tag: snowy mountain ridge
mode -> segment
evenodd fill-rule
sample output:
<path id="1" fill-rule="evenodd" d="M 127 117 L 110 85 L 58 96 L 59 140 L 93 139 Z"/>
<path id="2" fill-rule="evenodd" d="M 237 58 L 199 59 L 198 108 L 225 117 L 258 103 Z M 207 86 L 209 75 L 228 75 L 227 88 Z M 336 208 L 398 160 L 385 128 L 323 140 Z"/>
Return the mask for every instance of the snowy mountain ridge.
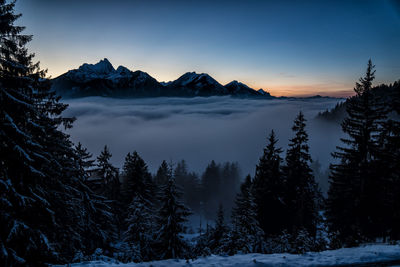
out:
<path id="1" fill-rule="evenodd" d="M 56 92 L 65 97 L 103 96 L 114 97 L 143 97 L 166 96 L 180 96 L 185 97 L 202 96 L 225 95 L 244 97 L 273 98 L 269 93 L 263 93 L 255 90 L 240 82 L 234 81 L 224 86 L 209 75 L 205 73 L 187 72 L 174 81 L 166 82 L 159 82 L 148 74 L 141 71 L 132 71 L 122 65 L 115 69 L 108 59 L 105 58 L 94 64 L 83 63 L 78 69 L 71 70 L 57 77 L 52 80 L 52 87 Z"/>

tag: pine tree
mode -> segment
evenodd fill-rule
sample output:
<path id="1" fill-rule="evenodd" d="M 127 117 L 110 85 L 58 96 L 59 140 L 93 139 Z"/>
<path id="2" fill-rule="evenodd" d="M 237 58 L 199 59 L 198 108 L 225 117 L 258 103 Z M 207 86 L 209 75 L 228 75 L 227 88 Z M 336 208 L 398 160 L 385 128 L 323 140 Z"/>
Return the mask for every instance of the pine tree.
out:
<path id="1" fill-rule="evenodd" d="M 207 167 L 205 171 L 202 176 L 201 182 L 202 182 L 203 195 L 204 209 L 206 218 L 213 218 L 217 211 L 218 206 L 220 202 L 218 196 L 220 192 L 221 184 L 220 166 L 216 164 L 213 159 Z"/>
<path id="2" fill-rule="evenodd" d="M 117 238 L 118 214 L 115 213 L 118 209 L 118 205 L 103 196 L 96 195 L 89 187 L 88 175 L 87 170 L 91 169 L 94 165 L 94 160 L 89 159 L 93 156 L 79 142 L 78 145 L 74 147 L 75 154 L 76 174 L 75 174 L 79 181 L 76 186 L 77 190 L 76 196 L 72 199 L 76 205 L 80 207 L 79 211 L 77 215 L 80 219 L 75 223 L 80 227 L 80 232 L 82 247 L 80 248 L 84 255 L 90 255 L 94 253 L 97 248 L 111 250 L 110 243 Z"/>
<path id="3" fill-rule="evenodd" d="M 240 239 L 236 240 L 237 246 L 241 252 L 247 253 L 264 252 L 264 232 L 260 227 L 257 218 L 257 209 L 252 192 L 252 181 L 250 175 L 248 175 L 242 185 L 241 184 L 240 193 L 236 196 L 235 206 L 232 212 L 232 221 L 234 225 L 233 228 L 237 233 Z"/>
<path id="4" fill-rule="evenodd" d="M 14 26 L 14 21 L 20 16 L 13 13 L 14 2 L 8 4 L 4 1 L 0 1 L 0 73 L 0 188 L 0 222 L 2 226 L 0 232 L 0 261 L 3 266 L 27 265 L 38 266 L 48 263 L 69 262 L 77 251 L 85 248 L 82 199 L 90 190 L 83 184 L 84 174 L 77 163 L 80 159 L 75 150 L 69 136 L 59 130 L 61 127 L 70 128 L 74 119 L 61 117 L 61 113 L 67 108 L 50 89 L 50 81 L 45 78 L 45 72 L 39 69 L 39 65 L 32 63 L 33 57 L 25 47 L 32 37 L 20 34 L 24 27 Z M 98 212 L 103 212 L 93 201 L 87 200 L 88 205 Z M 101 225 L 102 216 L 96 213 L 96 225 Z M 102 241 L 106 240 L 107 231 L 100 227 L 102 232 Z M 108 222 L 107 228 L 112 227 Z"/>
<path id="5" fill-rule="evenodd" d="M 189 173 L 188 171 L 186 162 L 183 160 L 178 163 L 174 171 L 174 176 L 178 187 L 182 188 L 183 192 L 183 201 L 191 210 L 198 209 L 199 207 L 198 193 L 199 183 L 197 175 L 194 173 Z"/>
<path id="6" fill-rule="evenodd" d="M 120 192 L 120 184 L 118 172 L 117 168 L 112 165 L 110 161 L 112 155 L 106 145 L 97 158 L 98 165 L 98 172 L 102 180 L 102 194 L 109 199 L 116 200 Z"/>
<path id="7" fill-rule="evenodd" d="M 132 154 L 130 153 L 127 154 L 123 168 L 123 188 L 125 201 L 124 202 L 129 204 L 135 196 L 140 195 L 146 200 L 150 200 L 154 198 L 155 190 L 154 186 L 152 182 L 151 175 L 148 170 L 147 164 L 145 162 L 139 155 L 135 150 Z"/>
<path id="8" fill-rule="evenodd" d="M 179 258 L 183 258 L 187 255 L 188 245 L 184 240 L 181 234 L 184 232 L 184 224 L 187 220 L 187 218 L 191 213 L 187 207 L 181 202 L 180 198 L 181 194 L 177 188 L 174 180 L 172 176 L 172 169 L 170 169 L 168 182 L 162 190 L 162 194 L 160 198 L 161 207 L 159 213 L 157 237 L 156 236 L 157 243 L 157 247 L 160 259 Z"/>
<path id="9" fill-rule="evenodd" d="M 39 64 L 32 63 L 34 55 L 29 53 L 25 46 L 33 37 L 21 34 L 25 27 L 14 26 L 14 22 L 21 16 L 14 14 L 15 2 L 8 3 L 1 0 L 0 5 L 0 152 L 0 260 L 2 266 L 15 266 L 20 264 L 31 265 L 40 265 L 46 262 L 55 262 L 60 260 L 53 229 L 58 228 L 54 220 L 55 210 L 54 203 L 49 202 L 55 187 L 61 187 L 62 182 L 56 182 L 59 175 L 52 176 L 54 170 L 60 171 L 60 166 L 51 166 L 52 162 L 57 162 L 54 150 L 63 149 L 64 141 L 56 146 L 52 151 L 48 151 L 47 140 L 56 137 L 64 139 L 64 135 L 58 131 L 57 127 L 63 125 L 68 128 L 72 120 L 58 116 L 67 106 L 59 102 L 54 93 L 49 93 L 49 83 L 44 78 L 46 72 L 39 69 Z"/>
<path id="10" fill-rule="evenodd" d="M 75 146 L 75 151 L 77 155 L 77 163 L 79 170 L 79 177 L 82 177 L 84 182 L 87 180 L 89 174 L 86 172 L 94 166 L 94 161 L 96 160 L 92 160 L 92 154 L 86 150 L 88 149 L 84 147 L 83 147 L 81 143 L 79 142 L 78 141 L 78 145 Z"/>
<path id="11" fill-rule="evenodd" d="M 225 209 L 226 212 L 229 213 L 231 212 L 233 207 L 235 198 L 240 188 L 241 181 L 239 168 L 238 163 L 231 162 L 225 162 L 221 167 L 221 181 L 222 185 L 221 190 L 218 195 L 220 196 L 220 201 Z"/>
<path id="12" fill-rule="evenodd" d="M 374 67 L 370 59 L 365 76 L 356 85 L 354 89 L 357 95 L 348 101 L 346 108 L 348 116 L 342 123 L 342 129 L 349 137 L 340 139 L 345 145 L 341 147 L 337 147 L 337 151 L 332 155 L 339 160 L 339 164 L 332 164 L 330 181 L 331 185 L 328 193 L 327 212 L 330 229 L 334 232 L 338 231 L 340 239 L 348 244 L 353 244 L 361 241 L 362 238 L 372 238 L 377 235 L 377 231 L 382 232 L 378 224 L 382 203 L 380 198 L 383 184 L 379 177 L 377 170 L 376 159 L 379 152 L 378 136 L 381 131 L 380 126 L 385 118 L 385 108 L 371 95 L 372 82 L 375 77 Z"/>
<path id="13" fill-rule="evenodd" d="M 256 205 L 257 205 L 257 218 L 260 223 L 260 226 L 266 235 L 279 235 L 284 229 L 286 223 L 287 215 L 285 212 L 287 208 L 284 202 L 284 196 L 285 182 L 282 174 L 281 167 L 282 159 L 280 155 L 283 149 L 275 147 L 278 141 L 273 130 L 268 139 L 268 144 L 264 150 L 263 156 L 261 157 L 257 166 L 256 167 L 256 172 L 253 183 L 253 193 Z"/>
<path id="14" fill-rule="evenodd" d="M 128 211 L 128 215 L 126 221 L 128 228 L 124 235 L 124 241 L 129 243 L 132 249 L 136 251 L 135 259 L 130 259 L 137 262 L 148 261 L 155 258 L 153 250 L 153 235 L 154 225 L 153 221 L 155 219 L 153 215 L 152 204 L 150 203 L 140 195 L 136 195 L 129 206 Z"/>
<path id="15" fill-rule="evenodd" d="M 315 237 L 318 220 L 318 209 L 321 196 L 310 167 L 311 157 L 309 153 L 308 138 L 307 132 L 305 131 L 306 121 L 301 111 L 296 118 L 292 129 L 295 135 L 290 141 L 286 156 L 286 164 L 283 168 L 284 176 L 286 180 L 284 201 L 287 206 L 287 230 L 293 234 L 304 228 L 309 233 Z"/>
<path id="16" fill-rule="evenodd" d="M 229 229 L 227 225 L 226 224 L 224 216 L 224 210 L 222 205 L 220 205 L 218 209 L 217 216 L 217 218 L 215 222 L 215 226 L 211 231 L 209 235 L 209 239 L 208 243 L 210 248 L 212 252 L 217 254 L 221 252 L 223 244 L 223 241 L 226 240 Z"/>
<path id="17" fill-rule="evenodd" d="M 167 184 L 168 180 L 168 177 L 169 167 L 166 161 L 164 160 L 163 160 L 157 171 L 157 172 L 154 178 L 154 183 L 159 187 L 164 185 Z"/>

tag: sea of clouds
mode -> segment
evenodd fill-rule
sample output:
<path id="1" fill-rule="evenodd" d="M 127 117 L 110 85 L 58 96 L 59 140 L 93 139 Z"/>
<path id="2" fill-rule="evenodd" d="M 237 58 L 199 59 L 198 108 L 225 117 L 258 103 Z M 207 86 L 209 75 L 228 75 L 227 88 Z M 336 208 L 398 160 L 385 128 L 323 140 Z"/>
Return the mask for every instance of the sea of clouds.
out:
<path id="1" fill-rule="evenodd" d="M 323 122 L 315 119 L 318 112 L 334 107 L 341 99 L 307 99 L 287 100 L 243 99 L 228 97 L 163 98 L 120 99 L 96 97 L 64 100 L 70 105 L 63 115 L 77 117 L 72 129 L 67 130 L 74 142 L 80 141 L 96 157 L 105 145 L 108 145 L 113 155 L 112 161 L 117 167 L 121 168 L 127 153 L 136 150 L 141 155 L 148 165 L 151 172 L 155 172 L 163 159 L 174 162 L 185 159 L 189 165 L 189 169 L 201 173 L 212 159 L 218 162 L 233 161 L 239 162 L 243 175 L 250 173 L 254 175 L 255 167 L 266 143 L 266 137 L 273 128 L 279 139 L 279 144 L 283 149 L 287 148 L 288 140 L 293 137 L 292 127 L 294 119 L 300 110 L 305 114 L 310 141 L 310 151 L 314 159 L 318 159 L 321 163 L 323 168 L 327 167 L 332 160 L 331 155 L 339 141 L 342 134 L 338 124 Z"/>

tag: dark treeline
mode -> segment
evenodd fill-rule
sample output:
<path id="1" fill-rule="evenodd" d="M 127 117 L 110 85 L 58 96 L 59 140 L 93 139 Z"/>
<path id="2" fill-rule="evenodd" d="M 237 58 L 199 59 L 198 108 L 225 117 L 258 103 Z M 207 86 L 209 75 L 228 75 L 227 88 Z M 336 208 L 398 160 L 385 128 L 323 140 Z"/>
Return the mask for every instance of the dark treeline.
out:
<path id="1" fill-rule="evenodd" d="M 399 116 L 397 112 L 395 112 L 396 107 L 400 101 L 398 92 L 400 89 L 400 79 L 391 84 L 382 84 L 370 87 L 370 93 L 374 98 L 378 98 L 387 105 L 388 110 L 393 112 L 388 112 L 388 117 L 393 117 L 398 120 Z M 348 116 L 347 109 L 347 105 L 350 105 L 350 102 L 358 98 L 357 94 L 356 96 L 348 98 L 344 101 L 339 103 L 332 109 L 323 111 L 318 114 L 317 118 L 340 123 Z"/>
<path id="2" fill-rule="evenodd" d="M 285 252 L 298 253 L 349 246 L 380 239 L 400 240 L 400 123 L 392 113 L 399 112 L 400 103 L 387 104 L 387 99 L 371 92 L 375 69 L 370 60 L 365 76 L 355 86 L 356 95 L 346 104 L 347 116 L 341 125 L 347 137 L 342 139 L 343 144 L 332 154 L 338 161 L 330 166 L 330 185 L 327 199 L 324 199 L 316 183 L 309 148 L 305 116 L 300 112 L 295 118 L 292 129 L 293 134 L 285 153 L 277 145 L 278 137 L 271 131 L 253 177 L 249 175 L 242 180 L 237 163 L 210 163 L 201 175 L 189 171 L 184 160 L 175 164 L 163 161 L 155 175 L 150 173 L 145 162 L 135 150 L 127 155 L 122 169 L 118 169 L 110 163 L 112 155 L 107 145 L 96 159 L 79 143 L 74 145 L 60 127 L 71 128 L 74 119 L 61 116 L 66 107 L 50 89 L 50 84 L 26 47 L 32 36 L 22 35 L 23 27 L 15 26 L 14 4 L 0 0 L 0 217 L 0 262 L 2 266 L 39 266 L 54 263 L 64 263 L 99 259 L 125 262 L 132 261 L 136 262 L 172 258 L 192 258 L 213 253 L 225 255 L 256 252 L 265 253 Z M 201 214 L 214 223 L 203 222 L 194 233 L 192 243 L 183 234 L 189 234 L 188 217 L 194 213 Z M 399 91 L 392 92 L 400 99 Z"/>

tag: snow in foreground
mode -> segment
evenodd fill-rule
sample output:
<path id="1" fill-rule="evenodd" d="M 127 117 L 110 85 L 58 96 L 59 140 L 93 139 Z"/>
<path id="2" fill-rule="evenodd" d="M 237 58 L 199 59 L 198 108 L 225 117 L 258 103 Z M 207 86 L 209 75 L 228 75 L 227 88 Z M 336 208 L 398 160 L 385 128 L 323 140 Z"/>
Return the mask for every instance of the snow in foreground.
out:
<path id="1" fill-rule="evenodd" d="M 252 254 L 228 256 L 214 256 L 202 257 L 188 263 L 184 260 L 167 260 L 142 263 L 130 263 L 126 264 L 108 263 L 101 261 L 95 261 L 72 264 L 72 266 L 133 266 L 137 267 L 164 266 L 240 266 L 244 267 L 251 266 L 333 266 L 353 264 L 357 264 L 396 261 L 400 261 L 400 246 L 396 245 L 365 245 L 365 246 L 354 248 L 346 248 L 335 250 L 319 252 L 312 252 L 301 255 L 286 254 Z"/>

